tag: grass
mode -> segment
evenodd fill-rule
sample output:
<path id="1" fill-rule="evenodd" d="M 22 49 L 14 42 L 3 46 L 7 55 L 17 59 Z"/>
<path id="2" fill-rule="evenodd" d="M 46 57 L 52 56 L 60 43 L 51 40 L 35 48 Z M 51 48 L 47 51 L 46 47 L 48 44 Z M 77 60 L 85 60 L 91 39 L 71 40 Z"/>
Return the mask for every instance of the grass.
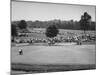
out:
<path id="1" fill-rule="evenodd" d="M 96 69 L 96 65 L 94 64 L 74 64 L 64 65 L 54 64 L 56 65 L 50 64 L 46 65 L 36 64 L 27 64 L 15 63 L 10 64 L 12 65 L 11 69 L 14 71 L 22 71 L 26 73 L 38 73 L 49 72 L 53 72 L 66 71 L 72 71 L 79 70 L 83 70 Z"/>
<path id="2" fill-rule="evenodd" d="M 72 45 L 70 46 L 23 46 L 23 48 L 24 54 L 22 56 L 18 55 L 18 49 L 21 47 L 12 47 L 12 52 L 11 50 L 12 55 L 11 60 L 11 67 L 13 74 L 15 74 L 17 70 L 17 73 L 34 73 L 51 72 L 68 71 L 81 70 L 85 70 L 94 69 L 96 68 L 95 61 L 95 45 Z"/>

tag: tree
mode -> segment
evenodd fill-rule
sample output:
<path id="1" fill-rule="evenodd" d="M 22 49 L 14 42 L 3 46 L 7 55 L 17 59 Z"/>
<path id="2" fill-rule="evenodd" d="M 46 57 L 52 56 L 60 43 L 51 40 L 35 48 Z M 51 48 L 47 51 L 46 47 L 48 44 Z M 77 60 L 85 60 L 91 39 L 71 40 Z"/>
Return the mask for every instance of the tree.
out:
<path id="1" fill-rule="evenodd" d="M 26 29 L 27 28 L 27 24 L 25 20 L 21 20 L 18 25 L 19 28 L 22 29 Z"/>
<path id="2" fill-rule="evenodd" d="M 46 33 L 45 33 L 47 37 L 52 38 L 56 36 L 57 36 L 57 35 L 59 31 L 55 25 L 53 25 L 49 26 L 46 30 Z"/>
<path id="3" fill-rule="evenodd" d="M 80 25 L 81 29 L 84 30 L 84 34 L 85 32 L 85 31 L 89 29 L 90 21 L 91 21 L 91 17 L 87 12 L 83 12 L 85 13 L 81 16 Z"/>
<path id="4" fill-rule="evenodd" d="M 14 24 L 11 24 L 11 31 L 12 41 L 14 41 L 14 38 L 18 35 L 16 27 Z"/>
<path id="5" fill-rule="evenodd" d="M 55 37 L 56 37 L 59 32 L 59 31 L 55 25 L 51 25 L 46 29 L 46 33 L 45 33 L 47 37 L 51 38 L 51 39 Z M 51 45 L 52 44 L 54 43 L 53 40 L 49 40 Z"/>

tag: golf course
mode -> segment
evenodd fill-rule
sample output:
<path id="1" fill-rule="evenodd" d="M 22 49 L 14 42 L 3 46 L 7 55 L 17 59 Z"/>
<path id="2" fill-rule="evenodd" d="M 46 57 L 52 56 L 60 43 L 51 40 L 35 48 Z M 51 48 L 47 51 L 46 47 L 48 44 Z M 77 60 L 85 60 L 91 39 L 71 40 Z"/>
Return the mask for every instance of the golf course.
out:
<path id="1" fill-rule="evenodd" d="M 34 73 L 43 72 L 64 71 L 78 70 L 91 69 L 95 69 L 96 65 L 95 66 L 95 62 L 96 64 L 95 59 L 96 61 L 95 56 L 96 56 L 95 53 L 95 45 L 78 45 L 70 44 L 72 45 L 67 44 L 63 45 L 63 46 L 59 44 L 59 46 L 55 45 L 57 46 L 42 46 L 36 45 L 38 46 L 33 45 L 29 45 L 23 46 L 24 45 L 16 46 L 11 48 L 11 62 L 12 68 L 11 66 L 12 72 L 13 73 L 17 73 L 17 71 L 19 71 L 18 73 L 32 73 L 30 72 Z M 23 55 L 19 55 L 18 51 L 21 47 L 23 51 Z"/>

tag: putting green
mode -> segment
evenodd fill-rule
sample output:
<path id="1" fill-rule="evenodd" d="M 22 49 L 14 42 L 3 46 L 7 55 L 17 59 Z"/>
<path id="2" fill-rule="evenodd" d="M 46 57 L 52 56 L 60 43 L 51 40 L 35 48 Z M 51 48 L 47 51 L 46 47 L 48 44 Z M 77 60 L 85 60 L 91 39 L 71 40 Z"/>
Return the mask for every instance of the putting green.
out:
<path id="1" fill-rule="evenodd" d="M 23 55 L 18 55 L 18 49 L 21 47 L 12 47 L 11 50 L 11 62 L 14 63 L 19 63 L 34 64 L 95 64 L 95 45 L 70 45 L 66 46 L 24 46 L 20 48 L 23 48 Z"/>

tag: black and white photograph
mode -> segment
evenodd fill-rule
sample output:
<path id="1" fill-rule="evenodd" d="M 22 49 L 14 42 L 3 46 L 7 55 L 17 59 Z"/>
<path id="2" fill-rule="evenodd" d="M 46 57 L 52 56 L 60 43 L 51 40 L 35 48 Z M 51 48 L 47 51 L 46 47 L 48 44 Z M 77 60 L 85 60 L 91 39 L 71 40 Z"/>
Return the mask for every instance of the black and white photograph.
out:
<path id="1" fill-rule="evenodd" d="M 12 0 L 11 3 L 11 51 L 11 73 L 12 75 L 19 74 L 25 74 L 44 73 L 53 72 L 70 71 L 89 70 L 95 70 L 96 68 L 96 6 L 94 5 L 85 5 L 77 4 L 57 3 L 42 2 L 30 1 L 22 1 Z"/>

